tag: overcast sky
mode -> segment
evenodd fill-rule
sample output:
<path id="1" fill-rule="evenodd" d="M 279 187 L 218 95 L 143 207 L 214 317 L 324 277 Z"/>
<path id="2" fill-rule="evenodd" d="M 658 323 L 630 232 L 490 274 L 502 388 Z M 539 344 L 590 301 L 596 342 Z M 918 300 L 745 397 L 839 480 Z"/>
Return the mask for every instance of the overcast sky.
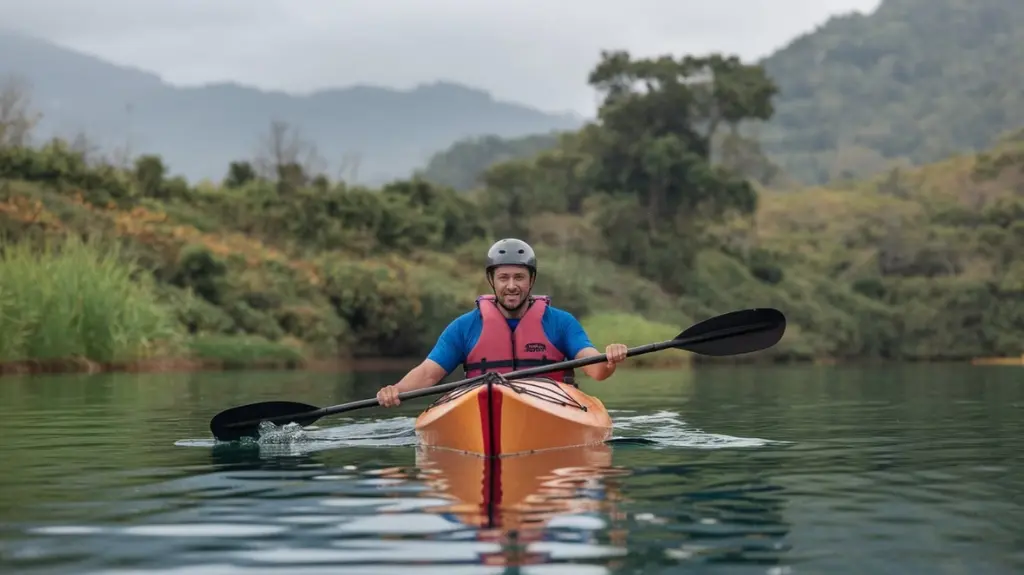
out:
<path id="1" fill-rule="evenodd" d="M 482 0 L 0 0 L 0 23 L 120 63 L 149 69 L 175 85 L 230 80 L 259 87 L 297 92 L 355 84 L 372 84 L 403 88 L 444 78 L 490 90 L 498 98 L 522 102 L 552 111 L 573 110 L 590 116 L 595 102 L 585 78 L 602 49 L 626 49 L 638 55 L 698 53 L 717 50 L 735 53 L 746 59 L 761 57 L 840 12 L 875 10 L 880 0 L 520 0 L 505 2 Z"/>

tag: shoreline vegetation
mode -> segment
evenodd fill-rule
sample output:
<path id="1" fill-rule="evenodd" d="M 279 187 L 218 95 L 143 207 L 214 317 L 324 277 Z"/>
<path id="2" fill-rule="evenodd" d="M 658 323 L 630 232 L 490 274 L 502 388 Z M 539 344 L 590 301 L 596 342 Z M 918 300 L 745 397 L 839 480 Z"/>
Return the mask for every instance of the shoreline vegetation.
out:
<path id="1" fill-rule="evenodd" d="M 973 362 L 985 357 L 1018 357 L 1024 350 L 1024 197 L 1024 131 L 1010 134 L 991 150 L 913 169 L 896 167 L 878 178 L 795 189 L 772 189 L 758 180 L 768 161 L 736 128 L 770 119 L 775 86 L 762 68 L 722 56 L 636 60 L 622 52 L 607 52 L 593 69 L 588 82 L 603 98 L 598 120 L 575 132 L 560 135 L 557 147 L 494 165 L 473 177 L 478 186 L 463 193 L 416 176 L 373 189 L 331 179 L 305 160 L 316 148 L 291 126 L 274 121 L 257 158 L 230 163 L 223 181 L 190 183 L 169 173 L 160 156 L 141 155 L 126 163 L 103 158 L 84 140 L 31 142 L 36 115 L 27 92 L 3 88 L 20 113 L 0 122 L 0 374 L 75 371 L 154 371 L 251 368 L 332 369 L 415 365 L 451 320 L 472 308 L 475 296 L 489 291 L 480 266 L 488 245 L 498 237 L 519 236 L 535 245 L 541 265 L 535 294 L 551 294 L 554 304 L 578 316 L 599 350 L 613 341 L 632 346 L 668 339 L 706 317 L 745 307 L 776 307 L 788 316 L 787 334 L 775 348 L 727 363 Z M 667 350 L 632 359 L 629 368 L 655 368 L 723 362 L 675 350 Z M 663 81 L 711 70 L 706 84 Z"/>
<path id="2" fill-rule="evenodd" d="M 398 357 L 327 358 L 311 356 L 295 342 L 274 342 L 257 335 L 185 335 L 174 323 L 173 311 L 165 307 L 153 291 L 152 280 L 132 262 L 123 260 L 116 245 L 103 247 L 86 243 L 76 236 L 64 236 L 58 245 L 48 240 L 42 249 L 33 249 L 25 244 L 1 242 L 0 279 L 0 333 L 5 333 L 0 349 L 0 376 L 35 374 L 122 372 L 190 372 L 224 370 L 282 369 L 317 372 L 409 369 L 421 360 L 420 356 Z M 610 313 L 588 318 L 585 327 L 602 341 L 616 335 L 631 346 L 669 338 L 668 333 L 688 326 L 659 325 L 631 313 Z M 668 350 L 631 359 L 625 368 L 658 369 L 720 363 L 714 359 L 700 358 L 695 362 L 687 352 Z M 1024 354 L 1018 358 L 971 358 L 974 365 L 1024 365 Z M 796 359 L 800 364 L 833 365 L 840 363 L 833 358 Z M 743 358 L 730 358 L 723 363 L 745 362 Z"/>

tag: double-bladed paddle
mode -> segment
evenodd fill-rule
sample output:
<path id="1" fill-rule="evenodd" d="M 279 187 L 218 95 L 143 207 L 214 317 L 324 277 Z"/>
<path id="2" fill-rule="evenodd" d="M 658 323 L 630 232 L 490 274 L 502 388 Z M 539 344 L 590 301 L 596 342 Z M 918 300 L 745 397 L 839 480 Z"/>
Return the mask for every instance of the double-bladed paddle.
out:
<path id="1" fill-rule="evenodd" d="M 772 308 L 755 308 L 730 312 L 697 323 L 670 340 L 627 349 L 627 358 L 670 348 L 682 349 L 707 356 L 730 356 L 760 351 L 776 344 L 785 333 L 786 319 L 781 312 Z M 248 436 L 257 437 L 260 422 L 283 423 L 293 422 L 305 427 L 325 416 L 380 405 L 375 397 L 321 409 L 304 403 L 280 401 L 260 402 L 236 407 L 220 412 L 210 421 L 210 428 L 215 438 L 222 441 L 232 441 Z M 520 370 L 503 374 L 506 379 L 519 379 L 555 371 L 572 369 L 606 361 L 606 354 L 599 355 Z M 402 400 L 440 394 L 483 379 L 484 375 L 402 393 L 397 396 Z"/>

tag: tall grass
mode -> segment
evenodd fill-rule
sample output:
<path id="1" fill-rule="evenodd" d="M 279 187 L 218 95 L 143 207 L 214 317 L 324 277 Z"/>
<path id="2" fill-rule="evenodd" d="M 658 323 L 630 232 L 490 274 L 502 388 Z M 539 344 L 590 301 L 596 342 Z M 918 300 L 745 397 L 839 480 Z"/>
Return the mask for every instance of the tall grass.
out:
<path id="1" fill-rule="evenodd" d="M 604 353 L 606 346 L 612 343 L 621 343 L 629 347 L 633 347 L 673 339 L 684 327 L 650 321 L 636 314 L 617 312 L 606 312 L 596 314 L 583 318 L 581 322 L 598 351 Z M 633 367 L 660 368 L 688 365 L 692 362 L 690 353 L 677 349 L 667 349 L 653 353 L 629 358 L 623 365 Z"/>
<path id="2" fill-rule="evenodd" d="M 301 350 L 286 343 L 270 341 L 258 335 L 238 335 L 204 334 L 191 338 L 188 345 L 192 356 L 197 359 L 218 362 L 223 369 L 240 369 L 257 366 L 267 368 L 274 367 L 294 369 L 304 365 L 306 358 Z"/>
<path id="3" fill-rule="evenodd" d="M 100 363 L 133 361 L 178 352 L 183 342 L 183 334 L 171 311 L 160 305 L 155 295 L 150 275 L 122 259 L 116 244 L 100 245 L 69 236 L 58 240 L 50 240 L 42 247 L 0 240 L 0 362 L 83 359 Z"/>

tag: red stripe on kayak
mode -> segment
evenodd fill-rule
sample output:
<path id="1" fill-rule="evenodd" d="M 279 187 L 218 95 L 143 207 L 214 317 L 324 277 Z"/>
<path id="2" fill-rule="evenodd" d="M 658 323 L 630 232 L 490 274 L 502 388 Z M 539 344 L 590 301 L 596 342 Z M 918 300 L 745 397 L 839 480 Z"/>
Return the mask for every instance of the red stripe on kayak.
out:
<path id="1" fill-rule="evenodd" d="M 481 389 L 477 396 L 480 416 L 483 451 L 485 456 L 491 457 L 501 453 L 501 419 L 502 393 L 494 389 L 492 385 L 487 385 L 485 389 Z"/>
<path id="2" fill-rule="evenodd" d="M 494 389 L 489 383 L 478 395 L 478 404 L 480 416 L 483 448 L 485 456 L 482 487 L 483 491 L 483 512 L 487 515 L 487 528 L 494 528 L 500 526 L 500 512 L 502 497 L 501 470 L 501 460 L 495 456 L 501 453 L 501 415 L 502 393 Z"/>
<path id="3" fill-rule="evenodd" d="M 490 431 L 491 427 L 490 404 L 490 387 L 485 385 L 480 390 L 477 394 L 478 404 L 478 409 L 480 417 L 482 448 L 485 456 L 490 455 Z"/>
<path id="4" fill-rule="evenodd" d="M 501 432 L 502 420 L 502 405 L 503 393 L 492 387 L 491 394 L 491 422 L 493 426 L 492 443 L 492 450 L 491 455 L 497 456 L 502 453 L 502 436 Z"/>

